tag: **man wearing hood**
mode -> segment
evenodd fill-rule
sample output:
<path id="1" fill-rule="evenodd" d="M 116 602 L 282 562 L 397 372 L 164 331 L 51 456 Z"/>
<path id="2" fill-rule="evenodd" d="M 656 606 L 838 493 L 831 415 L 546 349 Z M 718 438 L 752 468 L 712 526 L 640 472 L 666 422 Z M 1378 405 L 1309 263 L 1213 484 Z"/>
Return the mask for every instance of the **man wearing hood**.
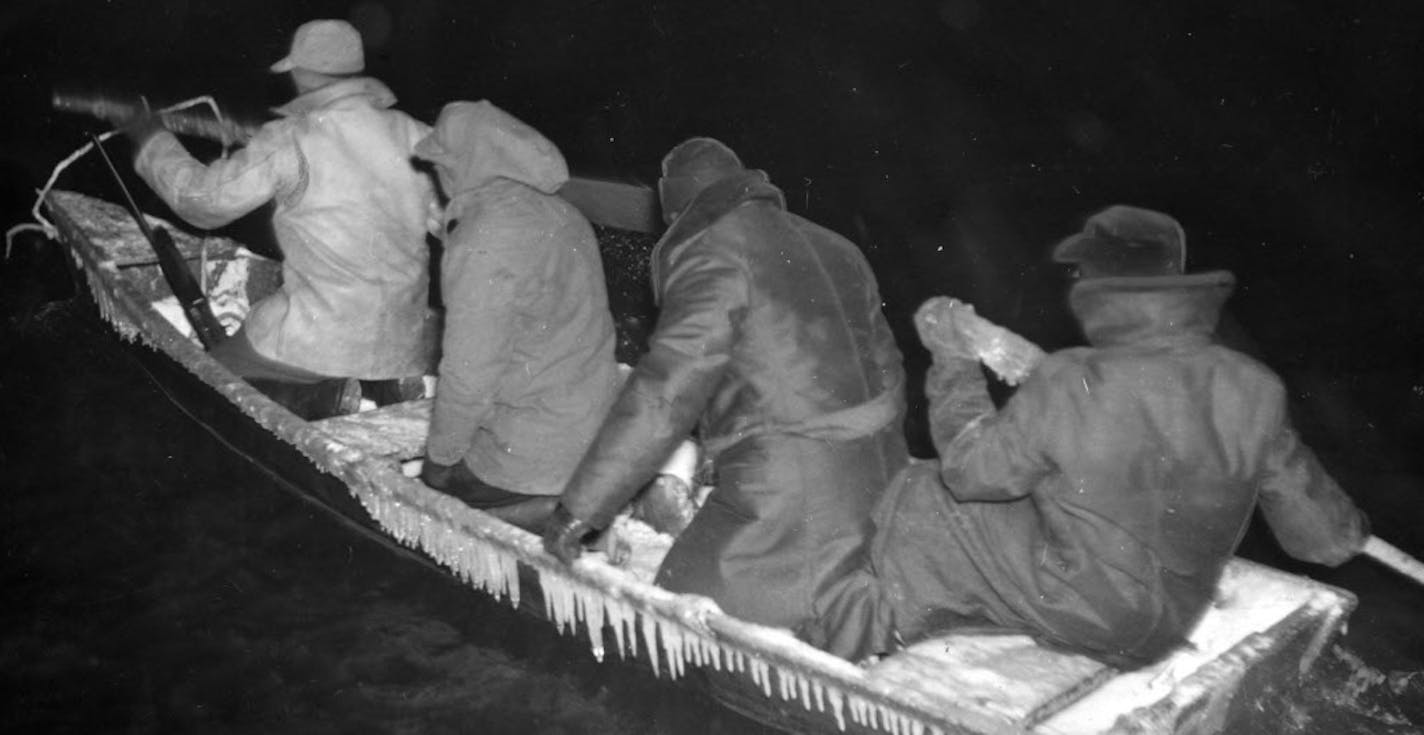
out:
<path id="1" fill-rule="evenodd" d="M 1089 217 L 1082 232 L 1060 242 L 1053 257 L 1079 271 L 1067 298 L 1090 344 L 1047 355 L 1001 409 L 995 410 L 976 359 L 955 324 L 953 303 L 941 296 L 922 305 L 915 323 L 934 360 L 927 378 L 931 427 L 940 461 L 915 464 L 888 492 L 876 516 L 880 531 L 871 556 L 901 639 L 910 641 L 956 625 L 977 623 L 1018 630 L 1121 666 L 1151 662 L 1182 642 L 1206 609 L 1258 503 L 1282 548 L 1299 559 L 1336 566 L 1362 550 L 1368 522 L 1302 443 L 1287 418 L 1287 397 L 1280 378 L 1258 362 L 1212 341 L 1219 314 L 1233 287 L 1233 276 L 1223 271 L 1184 275 L 1185 235 L 1176 221 L 1163 213 L 1116 205 Z"/>
<path id="2" fill-rule="evenodd" d="M 432 162 L 448 202 L 444 215 L 444 252 L 441 263 L 441 291 L 446 311 L 442 358 L 422 477 L 428 484 L 526 529 L 540 528 L 597 429 L 620 383 L 614 352 L 615 336 L 599 248 L 591 225 L 577 209 L 556 194 L 569 177 L 564 157 L 545 136 L 487 101 L 450 103 L 442 111 L 433 132 L 416 146 L 416 156 Z"/>
<path id="3" fill-rule="evenodd" d="M 796 629 L 820 616 L 816 600 L 864 562 L 871 510 L 881 490 L 909 459 L 902 432 L 904 409 L 902 359 L 883 314 L 876 281 L 862 254 L 847 239 L 786 211 L 784 195 L 759 171 L 746 169 L 732 150 L 710 138 L 694 138 L 675 147 L 663 160 L 659 195 L 669 228 L 651 255 L 652 280 L 660 311 L 647 353 L 641 358 L 567 487 L 545 535 L 545 548 L 569 563 L 580 554 L 583 538 L 608 525 L 683 437 L 696 430 L 716 469 L 715 487 L 662 562 L 656 582 L 669 590 L 710 596 L 728 613 L 753 622 Z"/>
<path id="4" fill-rule="evenodd" d="M 294 35 L 289 55 L 271 66 L 272 73 L 288 72 L 298 93 L 236 153 L 204 165 L 189 154 L 175 136 L 150 119 L 128 129 L 136 144 L 135 169 L 180 217 L 200 228 L 217 228 L 274 201 L 273 228 L 284 259 L 282 288 L 254 306 L 240 331 L 211 350 L 214 358 L 308 419 L 330 414 L 347 377 L 380 382 L 383 402 L 390 399 L 394 380 L 421 377 L 430 361 L 424 333 L 428 287 L 427 223 L 434 205 L 433 183 L 410 163 L 411 150 L 430 128 L 392 107 L 396 98 L 382 82 L 361 75 L 365 58 L 359 32 L 343 20 L 315 20 L 301 26 Z"/>

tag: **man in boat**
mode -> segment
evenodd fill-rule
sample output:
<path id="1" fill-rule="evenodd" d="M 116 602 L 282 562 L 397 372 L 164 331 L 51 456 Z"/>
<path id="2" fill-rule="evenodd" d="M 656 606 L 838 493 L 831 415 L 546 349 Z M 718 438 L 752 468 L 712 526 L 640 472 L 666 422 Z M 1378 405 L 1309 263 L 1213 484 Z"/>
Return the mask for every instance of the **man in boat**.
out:
<path id="1" fill-rule="evenodd" d="M 715 139 L 693 138 L 674 147 L 663 161 L 659 192 L 668 229 L 651 255 L 652 278 L 660 312 L 649 344 L 567 487 L 545 535 L 545 548 L 568 563 L 579 556 L 584 538 L 607 526 L 680 440 L 695 429 L 716 468 L 715 485 L 686 529 L 676 538 L 655 581 L 669 590 L 709 596 L 731 615 L 762 624 L 796 629 L 818 617 L 814 601 L 864 563 L 872 506 L 887 483 L 909 461 L 902 428 L 904 408 L 902 360 L 882 311 L 876 280 L 862 254 L 847 239 L 787 211 L 783 195 L 761 171 L 746 169 L 733 151 Z"/>
<path id="2" fill-rule="evenodd" d="M 592 226 L 575 207 L 555 194 L 569 178 L 565 160 L 555 145 L 536 130 L 487 101 L 449 103 L 442 111 L 433 132 L 416 146 L 415 156 L 432 162 L 448 203 L 444 213 L 441 289 L 445 307 L 443 349 L 422 477 L 427 484 L 528 530 L 540 529 L 612 402 L 621 381 L 614 355 L 615 336 L 598 244 Z"/>
<path id="3" fill-rule="evenodd" d="M 1159 212 L 1117 205 L 1091 216 L 1082 231 L 1058 243 L 1053 258 L 1078 269 L 1067 299 L 1090 345 L 1048 354 L 1000 410 L 991 401 L 978 361 L 955 324 L 954 306 L 947 298 L 930 299 L 916 315 L 916 327 L 934 359 L 927 377 L 931 430 L 940 461 L 916 464 L 892 487 L 878 509 L 873 562 L 901 639 L 910 641 L 955 627 L 976 624 L 1018 630 L 1118 665 L 1132 666 L 1155 659 L 1182 643 L 1206 607 L 1258 504 L 1282 548 L 1302 560 L 1337 566 L 1360 551 L 1368 535 L 1366 519 L 1297 436 L 1287 417 L 1287 395 L 1280 379 L 1261 363 L 1212 341 L 1219 314 L 1235 283 L 1228 271 L 1184 274 L 1185 235 L 1176 220 Z"/>
<path id="4" fill-rule="evenodd" d="M 426 334 L 429 253 L 425 238 L 435 203 L 433 182 L 409 160 L 415 145 L 430 127 L 393 108 L 395 97 L 382 82 L 360 74 L 364 67 L 363 43 L 355 28 L 341 20 L 314 20 L 296 29 L 288 56 L 273 64 L 272 73 L 288 72 L 299 96 L 277 110 L 281 117 L 262 126 L 241 150 L 205 165 L 188 153 L 178 139 L 150 117 L 126 128 L 135 145 L 135 169 L 174 212 L 196 227 L 216 229 L 272 201 L 274 231 L 283 256 L 283 282 L 279 291 L 255 304 L 241 329 L 210 352 L 229 369 L 308 418 L 329 414 L 348 377 L 369 381 L 380 403 L 395 399 L 394 381 L 418 377 L 427 371 L 433 341 Z"/>

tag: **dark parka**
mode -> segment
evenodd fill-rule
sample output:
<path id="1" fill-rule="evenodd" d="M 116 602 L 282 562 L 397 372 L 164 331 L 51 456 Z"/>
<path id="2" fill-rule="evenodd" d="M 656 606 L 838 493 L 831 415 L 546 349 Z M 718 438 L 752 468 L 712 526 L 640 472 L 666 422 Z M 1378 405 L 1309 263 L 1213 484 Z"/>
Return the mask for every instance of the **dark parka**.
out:
<path id="1" fill-rule="evenodd" d="M 883 529 L 873 555 L 902 634 L 911 638 L 951 621 L 977 620 L 1020 629 L 1120 664 L 1154 659 L 1182 641 L 1205 608 L 1258 503 L 1283 549 L 1301 559 L 1335 566 L 1354 555 L 1366 540 L 1367 522 L 1290 427 L 1284 385 L 1268 368 L 1211 340 L 1233 279 L 1221 272 L 1191 276 L 1091 279 L 1074 284 L 1069 301 L 1091 345 L 1049 355 L 1000 411 L 993 410 L 979 365 L 967 360 L 937 360 L 928 377 L 932 430 L 941 460 L 912 468 L 887 495 L 876 516 Z"/>
<path id="2" fill-rule="evenodd" d="M 813 601 L 826 586 L 862 564 L 871 530 L 870 513 L 881 491 L 908 460 L 902 432 L 904 406 L 902 360 L 882 312 L 876 281 L 863 256 L 851 242 L 785 210 L 783 195 L 758 171 L 743 170 L 729 149 L 709 139 L 695 139 L 674 150 L 664 162 L 664 183 L 681 178 L 675 155 L 700 145 L 735 163 L 679 194 L 663 188 L 663 209 L 680 214 L 652 253 L 653 280 L 661 310 L 648 353 L 641 358 L 561 500 L 573 516 L 603 527 L 689 432 L 697 430 L 716 467 L 716 487 L 664 560 L 656 581 L 667 589 L 710 596 L 729 614 L 767 625 L 795 627 L 813 616 Z"/>

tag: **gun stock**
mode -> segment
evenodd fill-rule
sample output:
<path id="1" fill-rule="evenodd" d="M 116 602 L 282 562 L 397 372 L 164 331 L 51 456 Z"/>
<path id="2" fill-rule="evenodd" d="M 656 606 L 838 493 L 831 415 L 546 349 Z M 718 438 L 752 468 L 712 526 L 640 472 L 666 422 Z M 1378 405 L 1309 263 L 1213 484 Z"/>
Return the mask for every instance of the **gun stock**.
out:
<path id="1" fill-rule="evenodd" d="M 101 154 L 124 194 L 130 213 L 134 216 L 140 230 L 152 247 L 158 259 L 161 271 L 179 303 L 194 332 L 205 349 L 210 349 L 227 338 L 226 332 L 211 310 L 209 303 L 199 284 L 167 230 L 162 227 L 153 228 L 138 207 L 97 136 L 91 136 L 94 146 Z"/>

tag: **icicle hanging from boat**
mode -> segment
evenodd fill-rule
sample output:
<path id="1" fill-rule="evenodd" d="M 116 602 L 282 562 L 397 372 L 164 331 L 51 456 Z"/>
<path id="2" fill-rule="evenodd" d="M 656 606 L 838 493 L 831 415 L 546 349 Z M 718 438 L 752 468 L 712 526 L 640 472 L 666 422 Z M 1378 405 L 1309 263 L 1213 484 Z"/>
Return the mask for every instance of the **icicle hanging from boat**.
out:
<path id="1" fill-rule="evenodd" d="M 686 664 L 721 669 L 725 658 L 726 670 L 748 675 L 766 697 L 799 702 L 808 711 L 830 711 L 841 731 L 846 728 L 846 707 L 856 725 L 895 734 L 941 733 L 940 729 L 823 681 L 807 677 L 803 672 L 778 666 L 753 653 L 720 642 L 678 620 L 635 610 L 631 605 L 581 583 L 556 570 L 536 567 L 538 582 L 542 590 L 547 616 L 559 631 L 573 635 L 582 623 L 596 659 L 604 659 L 603 627 L 611 626 L 620 656 L 637 656 L 639 632 L 656 677 L 665 669 L 673 681 L 686 675 Z M 504 594 L 517 604 L 519 589 L 517 556 L 488 540 L 478 537 L 445 518 L 370 488 L 357 494 L 374 518 L 398 540 L 423 550 L 473 585 L 494 596 Z"/>
<path id="2" fill-rule="evenodd" d="M 364 483 L 352 483 L 353 493 L 375 520 L 389 533 L 403 544 L 420 549 L 470 584 L 497 598 L 503 596 L 516 608 L 520 598 L 518 561 L 512 554 L 493 543 L 455 526 L 451 519 L 433 516 L 427 509 L 414 506 Z"/>
<path id="3" fill-rule="evenodd" d="M 749 676 L 766 697 L 799 702 L 808 711 L 827 711 L 827 702 L 840 730 L 846 729 L 846 706 L 855 724 L 895 735 L 941 731 L 907 715 L 799 671 L 775 664 L 738 646 L 727 646 L 681 620 L 638 610 L 631 605 L 569 577 L 560 570 L 535 567 L 548 618 L 560 632 L 575 634 L 582 623 L 595 657 L 601 661 L 605 655 L 603 629 L 611 626 L 620 656 L 637 656 L 639 633 L 656 676 L 665 669 L 672 680 L 685 676 L 687 664 L 723 669 Z M 387 531 L 405 544 L 422 549 L 471 584 L 494 596 L 505 595 L 517 604 L 519 593 L 518 558 L 515 552 L 479 536 L 432 509 L 407 502 L 367 485 L 358 491 L 353 490 L 372 515 Z"/>
<path id="4" fill-rule="evenodd" d="M 111 284 L 105 282 L 105 278 L 117 280 L 118 276 L 111 263 L 103 263 L 96 267 L 89 267 L 75 250 L 71 252 L 77 267 L 85 273 L 86 281 L 100 315 L 126 341 L 135 341 L 140 335 L 140 330 L 122 311 L 111 294 Z M 104 276 L 100 276 L 99 270 L 103 270 Z"/>

